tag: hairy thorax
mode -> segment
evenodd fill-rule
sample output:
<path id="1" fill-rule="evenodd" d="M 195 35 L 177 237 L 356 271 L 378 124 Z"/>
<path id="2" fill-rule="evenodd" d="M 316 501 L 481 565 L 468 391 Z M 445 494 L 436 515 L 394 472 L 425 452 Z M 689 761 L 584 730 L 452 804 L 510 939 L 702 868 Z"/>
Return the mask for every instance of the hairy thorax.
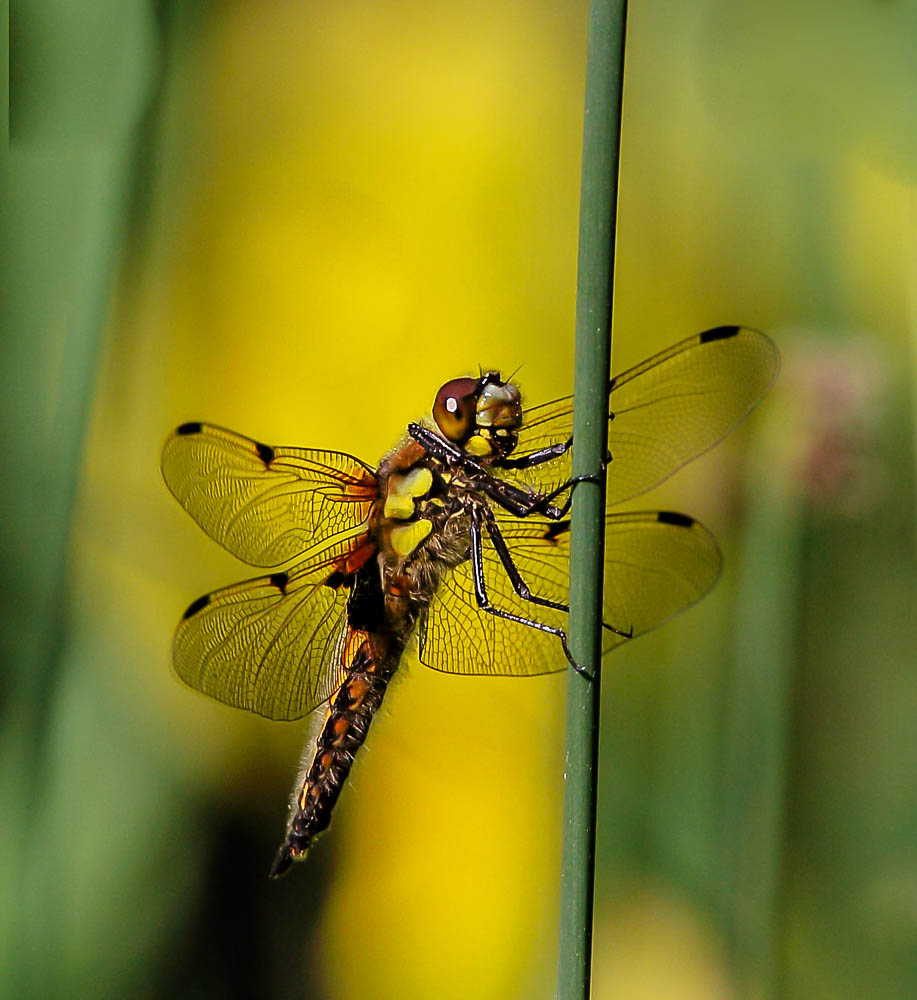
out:
<path id="1" fill-rule="evenodd" d="M 412 627 L 421 611 L 428 606 L 445 571 L 470 559 L 469 516 L 462 499 L 466 484 L 412 440 L 407 438 L 381 461 L 378 471 L 380 498 L 372 516 L 374 532 L 379 549 L 378 557 L 387 611 L 394 622 L 403 622 L 407 628 Z"/>

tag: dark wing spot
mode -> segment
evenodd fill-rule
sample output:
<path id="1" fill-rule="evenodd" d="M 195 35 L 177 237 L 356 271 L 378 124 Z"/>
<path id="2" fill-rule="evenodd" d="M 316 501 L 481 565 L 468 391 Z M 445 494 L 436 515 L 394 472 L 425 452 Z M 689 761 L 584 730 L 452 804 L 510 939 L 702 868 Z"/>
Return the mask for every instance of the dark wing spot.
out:
<path id="1" fill-rule="evenodd" d="M 338 589 L 343 586 L 349 585 L 352 579 L 352 575 L 346 574 L 338 570 L 334 570 L 325 581 L 324 585 L 333 589 Z"/>
<path id="2" fill-rule="evenodd" d="M 266 466 L 269 466 L 275 456 L 274 449 L 270 446 L 259 442 L 255 442 L 255 447 L 259 456 Z"/>
<path id="3" fill-rule="evenodd" d="M 189 605 L 182 616 L 182 620 L 186 620 L 201 610 L 209 604 L 211 599 L 210 595 L 208 594 L 197 599 Z"/>
<path id="4" fill-rule="evenodd" d="M 176 434 L 182 436 L 197 434 L 201 433 L 203 424 L 200 422 L 185 422 L 176 429 Z"/>
<path id="5" fill-rule="evenodd" d="M 286 572 L 280 572 L 270 575 L 269 580 L 270 584 L 278 589 L 281 593 L 285 594 L 289 579 L 289 574 Z"/>
<path id="6" fill-rule="evenodd" d="M 557 537 L 567 533 L 570 529 L 571 520 L 564 520 L 551 523 L 545 530 L 542 537 L 547 541 L 554 543 Z"/>
<path id="7" fill-rule="evenodd" d="M 699 336 L 699 341 L 701 344 L 719 340 L 729 339 L 735 336 L 739 333 L 740 327 L 736 326 L 722 326 L 702 332 Z"/>
<path id="8" fill-rule="evenodd" d="M 689 528 L 696 524 L 695 519 L 682 513 L 666 511 L 661 511 L 657 513 L 657 521 L 660 523 Z"/>

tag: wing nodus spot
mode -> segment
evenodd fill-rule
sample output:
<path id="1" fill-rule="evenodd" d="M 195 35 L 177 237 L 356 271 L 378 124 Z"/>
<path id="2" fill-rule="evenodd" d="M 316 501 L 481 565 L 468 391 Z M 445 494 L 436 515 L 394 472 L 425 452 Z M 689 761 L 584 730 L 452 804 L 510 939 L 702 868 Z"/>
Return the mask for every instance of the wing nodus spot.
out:
<path id="1" fill-rule="evenodd" d="M 543 536 L 545 540 L 556 545 L 556 540 L 558 536 L 565 534 L 570 530 L 570 520 L 562 520 L 550 524 L 544 532 Z"/>
<path id="2" fill-rule="evenodd" d="M 701 344 L 719 340 L 729 339 L 737 335 L 740 331 L 740 326 L 722 326 L 710 329 L 699 334 L 699 341 Z"/>
<path id="3" fill-rule="evenodd" d="M 203 426 L 201 422 L 187 422 L 182 424 L 177 428 L 175 433 L 180 436 L 192 435 L 201 433 Z"/>
<path id="4" fill-rule="evenodd" d="M 270 575 L 269 580 L 270 584 L 278 589 L 282 594 L 286 594 L 286 590 L 289 580 L 289 574 L 285 572 L 281 572 Z"/>
<path id="5" fill-rule="evenodd" d="M 678 512 L 664 511 L 657 512 L 657 520 L 659 523 L 668 524 L 681 527 L 690 528 L 696 523 L 693 517 Z"/>
<path id="6" fill-rule="evenodd" d="M 259 442 L 255 442 L 255 448 L 259 456 L 266 466 L 269 466 L 274 459 L 275 455 L 274 449 L 270 446 Z"/>
<path id="7" fill-rule="evenodd" d="M 182 616 L 182 620 L 187 620 L 205 607 L 210 603 L 211 598 L 209 594 L 202 596 L 191 603 L 187 608 Z"/>

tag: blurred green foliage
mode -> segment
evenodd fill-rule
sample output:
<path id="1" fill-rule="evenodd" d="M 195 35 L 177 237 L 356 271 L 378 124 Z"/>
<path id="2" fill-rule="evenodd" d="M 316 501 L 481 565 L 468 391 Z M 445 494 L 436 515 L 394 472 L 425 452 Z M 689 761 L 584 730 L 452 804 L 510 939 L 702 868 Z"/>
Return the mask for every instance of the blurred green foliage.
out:
<path id="1" fill-rule="evenodd" d="M 276 886 L 265 879 L 303 731 L 235 715 L 180 688 L 167 669 L 170 632 L 188 599 L 245 573 L 185 520 L 158 479 L 158 449 L 170 427 L 205 418 L 273 442 L 342 448 L 373 462 L 424 411 L 443 380 L 478 366 L 516 367 L 531 402 L 570 391 L 585 4 L 503 0 L 456 5 L 367 0 L 345 4 L 27 1 L 10 10 L 10 144 L 2 159 L 0 294 L 3 420 L 0 781 L 0 996 L 549 997 L 554 984 L 564 678 L 462 680 L 406 665 L 325 838 L 303 870 Z M 727 555 L 725 580 L 699 609 L 608 659 L 603 690 L 596 997 L 903 997 L 917 994 L 917 872 L 914 397 L 917 300 L 915 5 L 908 3 L 720 3 L 630 5 L 613 366 L 619 370 L 686 334 L 727 321 L 768 329 L 786 356 L 781 382 L 747 429 L 642 504 L 687 509 L 715 529 Z"/>

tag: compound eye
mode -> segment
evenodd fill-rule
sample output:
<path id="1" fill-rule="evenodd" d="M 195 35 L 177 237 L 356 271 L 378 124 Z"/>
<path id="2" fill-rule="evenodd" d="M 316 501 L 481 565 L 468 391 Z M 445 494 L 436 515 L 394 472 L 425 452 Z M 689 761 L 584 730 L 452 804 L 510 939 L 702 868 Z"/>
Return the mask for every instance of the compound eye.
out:
<path id="1" fill-rule="evenodd" d="M 433 416 L 440 430 L 447 439 L 456 443 L 461 443 L 471 435 L 475 428 L 475 417 L 479 380 L 468 377 L 451 380 L 438 391 L 433 408 Z"/>

